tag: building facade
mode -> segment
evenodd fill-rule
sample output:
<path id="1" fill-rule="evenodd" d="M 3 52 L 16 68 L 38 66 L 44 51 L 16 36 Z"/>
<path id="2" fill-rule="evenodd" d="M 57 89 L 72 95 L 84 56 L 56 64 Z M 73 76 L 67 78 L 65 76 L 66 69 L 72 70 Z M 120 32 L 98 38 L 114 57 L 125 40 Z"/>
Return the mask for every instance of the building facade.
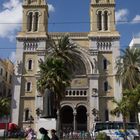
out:
<path id="1" fill-rule="evenodd" d="M 110 111 L 115 107 L 112 101 L 113 98 L 117 99 L 121 99 L 121 85 L 116 81 L 115 77 L 116 73 L 115 66 L 115 62 L 116 58 L 120 55 L 120 41 L 120 34 L 116 31 L 115 18 L 115 0 L 91 0 L 90 5 L 90 32 L 73 32 L 69 33 L 70 40 L 77 45 L 78 52 L 75 52 L 78 67 L 75 72 L 75 78 L 72 80 L 70 88 L 67 88 L 65 99 L 61 103 L 61 109 L 57 116 L 57 120 L 60 120 L 61 129 L 68 127 L 72 128 L 74 130 L 88 130 L 92 129 L 94 122 L 98 120 L 105 121 L 116 121 L 122 118 L 110 115 Z M 23 0 L 23 21 L 22 30 L 17 36 L 17 44 L 16 55 L 15 76 L 14 80 L 15 84 L 13 100 L 13 104 L 12 121 L 17 124 L 21 126 L 27 126 L 32 120 L 32 127 L 36 127 L 36 124 L 39 118 L 36 113 L 36 110 L 42 110 L 43 106 L 43 98 L 37 90 L 36 83 L 39 77 L 38 73 L 39 69 L 38 62 L 41 58 L 43 61 L 45 57 L 49 52 L 50 48 L 48 48 L 48 34 L 54 39 L 59 38 L 66 33 L 55 32 L 51 33 L 48 32 L 48 10 L 47 3 L 43 0 L 36 0 L 32 1 L 28 0 Z"/>
<path id="2" fill-rule="evenodd" d="M 0 97 L 12 97 L 13 82 L 12 82 L 14 71 L 14 65 L 10 60 L 6 59 L 2 60 L 4 59 L 0 59 Z"/>
<path id="3" fill-rule="evenodd" d="M 140 38 L 133 38 L 130 43 L 129 45 L 130 49 L 136 48 L 140 48 Z"/>

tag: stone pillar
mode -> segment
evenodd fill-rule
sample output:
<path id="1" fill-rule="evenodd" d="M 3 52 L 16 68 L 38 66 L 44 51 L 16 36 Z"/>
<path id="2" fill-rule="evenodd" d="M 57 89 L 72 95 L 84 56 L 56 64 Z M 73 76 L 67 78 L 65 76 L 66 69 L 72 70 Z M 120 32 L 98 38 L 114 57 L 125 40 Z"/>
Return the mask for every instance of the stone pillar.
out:
<path id="1" fill-rule="evenodd" d="M 57 112 L 57 116 L 56 125 L 57 134 L 60 138 L 60 110 L 58 108 Z"/>
<path id="2" fill-rule="evenodd" d="M 102 29 L 104 32 L 104 13 L 102 13 Z"/>
<path id="3" fill-rule="evenodd" d="M 90 124 L 89 116 L 89 112 L 85 113 L 87 114 L 87 130 L 90 130 L 89 124 Z"/>
<path id="4" fill-rule="evenodd" d="M 77 112 L 75 108 L 73 112 L 73 118 L 74 116 L 73 121 L 73 126 L 74 132 L 77 128 L 76 116 Z"/>

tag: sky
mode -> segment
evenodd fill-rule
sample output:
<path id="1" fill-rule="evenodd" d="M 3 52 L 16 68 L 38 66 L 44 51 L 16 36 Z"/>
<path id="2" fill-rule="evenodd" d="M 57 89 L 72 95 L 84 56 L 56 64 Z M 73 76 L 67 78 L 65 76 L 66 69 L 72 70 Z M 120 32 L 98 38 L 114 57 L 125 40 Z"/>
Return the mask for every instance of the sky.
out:
<path id="1" fill-rule="evenodd" d="M 90 0 L 47 0 L 49 8 L 49 32 L 89 32 L 89 21 L 90 19 L 89 14 Z M 8 58 L 14 62 L 15 60 L 16 37 L 17 33 L 21 30 L 22 16 L 22 0 L 0 0 L 0 58 Z M 120 42 L 121 48 L 126 48 L 129 44 L 132 38 L 135 37 L 140 37 L 140 10 L 139 6 L 140 4 L 140 0 L 116 0 L 116 26 L 121 36 Z"/>

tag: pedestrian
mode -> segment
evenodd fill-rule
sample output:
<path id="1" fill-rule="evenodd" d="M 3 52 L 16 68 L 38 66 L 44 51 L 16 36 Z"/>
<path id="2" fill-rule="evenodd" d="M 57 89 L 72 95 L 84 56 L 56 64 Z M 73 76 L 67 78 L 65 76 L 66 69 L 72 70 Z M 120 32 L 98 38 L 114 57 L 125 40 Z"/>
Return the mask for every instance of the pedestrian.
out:
<path id="1" fill-rule="evenodd" d="M 59 140 L 59 139 L 56 134 L 56 130 L 52 129 L 51 132 L 52 137 L 51 140 Z"/>
<path id="2" fill-rule="evenodd" d="M 48 132 L 45 128 L 41 127 L 39 130 L 39 131 L 42 135 L 41 139 L 39 140 L 50 140 L 50 137 L 48 136 Z"/>

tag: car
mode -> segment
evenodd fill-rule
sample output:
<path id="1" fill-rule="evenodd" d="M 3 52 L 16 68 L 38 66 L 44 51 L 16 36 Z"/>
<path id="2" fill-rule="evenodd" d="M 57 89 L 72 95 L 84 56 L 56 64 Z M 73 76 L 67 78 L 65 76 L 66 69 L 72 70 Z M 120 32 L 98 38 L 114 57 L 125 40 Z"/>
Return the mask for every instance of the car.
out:
<path id="1" fill-rule="evenodd" d="M 5 129 L 0 129 L 0 137 L 4 137 L 5 131 Z"/>

